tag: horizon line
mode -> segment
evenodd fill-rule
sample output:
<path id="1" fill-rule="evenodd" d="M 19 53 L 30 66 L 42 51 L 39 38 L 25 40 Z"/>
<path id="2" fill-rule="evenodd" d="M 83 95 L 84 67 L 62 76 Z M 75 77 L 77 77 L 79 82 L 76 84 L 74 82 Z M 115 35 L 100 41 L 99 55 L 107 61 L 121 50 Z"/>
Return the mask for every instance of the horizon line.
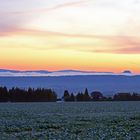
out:
<path id="1" fill-rule="evenodd" d="M 24 72 L 29 71 L 42 71 L 53 72 L 68 71 L 73 71 L 77 72 L 75 71 L 79 72 L 77 71 L 81 72 L 94 73 L 115 73 L 113 74 L 118 73 L 123 73 L 127 72 L 126 73 L 134 74 L 136 73 L 132 71 L 127 69 L 119 72 L 109 71 L 101 71 L 91 70 L 87 70 L 73 69 L 59 69 L 55 70 L 41 69 L 23 69 L 25 70 L 20 69 L 16 69 L 12 68 L 14 69 L 9 68 L 11 69 L 7 68 L 0 68 L 0 70 L 3 70 L 16 71 Z"/>

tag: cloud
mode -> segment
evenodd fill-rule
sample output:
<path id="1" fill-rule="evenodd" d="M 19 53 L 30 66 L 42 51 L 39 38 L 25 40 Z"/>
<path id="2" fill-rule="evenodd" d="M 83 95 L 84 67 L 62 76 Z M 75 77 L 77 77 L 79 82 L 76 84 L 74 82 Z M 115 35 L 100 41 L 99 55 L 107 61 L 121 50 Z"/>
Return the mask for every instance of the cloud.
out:
<path id="1" fill-rule="evenodd" d="M 0 15 L 1 20 L 0 21 L 0 36 L 11 36 L 13 35 L 31 37 L 41 42 L 45 45 L 45 42 L 47 47 L 34 47 L 36 49 L 64 49 L 80 51 L 84 51 L 100 53 L 111 53 L 134 54 L 140 54 L 140 33 L 139 31 L 140 21 L 136 13 L 138 13 L 138 7 L 139 1 L 129 0 L 121 2 L 109 0 L 101 0 L 97 1 L 83 0 L 72 1 L 68 0 L 64 1 L 49 2 L 43 1 L 44 5 L 40 5 L 37 7 L 38 0 L 35 0 L 36 6 L 34 6 L 33 1 L 29 3 L 28 8 L 22 6 L 22 9 L 14 7 L 14 9 L 10 9 L 6 11 L 1 10 Z M 34 28 L 31 29 L 32 23 L 29 27 L 30 22 L 34 22 L 34 25 L 38 25 L 39 23 L 44 23 L 44 29 Z M 49 40 L 50 46 L 44 41 Z M 20 1 L 14 0 L 15 4 Z M 34 15 L 37 20 L 33 21 Z M 84 8 L 79 6 L 84 4 Z M 43 15 L 43 20 L 39 18 Z M 55 40 L 49 39 L 55 37 Z M 45 14 L 50 15 L 45 17 Z M 40 25 L 42 28 L 42 24 Z"/>
<path id="2" fill-rule="evenodd" d="M 6 14 L 0 14 L 0 19 L 1 17 L 0 24 L 0 35 L 9 35 L 11 33 L 17 32 L 16 31 L 21 29 L 21 31 L 23 27 L 24 29 L 24 24 L 25 26 L 26 22 L 30 22 L 30 18 L 28 16 L 24 15 L 23 16 L 12 14 L 14 13 L 10 13 Z"/>
<path id="3" fill-rule="evenodd" d="M 58 9 L 70 7 L 76 6 L 89 2 L 89 0 L 81 0 L 79 1 L 65 2 L 62 3 L 62 2 L 59 4 L 55 4 L 52 6 L 48 6 L 46 5 L 45 9 L 42 4 L 42 8 L 31 8 L 28 10 L 29 9 L 21 11 L 20 10 L 18 11 L 12 11 L 6 12 L 8 11 L 1 13 L 0 14 L 1 16 L 3 14 L 8 15 L 12 15 L 10 14 L 16 15 L 31 14 L 39 13 L 46 12 L 50 12 Z"/>
<path id="4" fill-rule="evenodd" d="M 139 42 L 139 46 L 135 47 L 133 47 L 133 46 L 128 48 L 128 47 L 121 48 L 119 49 L 113 50 L 114 53 L 125 54 L 140 54 L 140 44 Z"/>
<path id="5" fill-rule="evenodd" d="M 34 11 L 31 12 L 50 12 L 61 8 L 65 8 L 73 6 L 77 6 L 85 3 L 89 1 L 90 0 L 82 0 L 80 1 L 72 2 L 61 4 L 55 6 L 50 8 L 38 9 Z"/>
<path id="6" fill-rule="evenodd" d="M 32 33 L 43 37 L 51 36 L 62 39 L 60 40 L 60 42 L 58 38 L 58 42 L 56 42 L 56 48 L 59 49 L 71 49 L 79 51 L 85 51 L 103 53 L 111 53 L 130 54 L 140 54 L 140 38 L 135 36 L 105 36 L 93 35 L 75 34 L 68 34 L 56 32 L 47 31 L 45 32 L 39 32 L 33 31 Z M 62 40 L 67 40 L 65 41 L 61 41 Z M 54 47 L 51 48 L 54 49 Z M 53 42 L 55 42 L 54 40 Z"/>
<path id="7" fill-rule="evenodd" d="M 55 10 L 68 7 L 75 6 L 82 4 L 88 1 L 89 0 L 83 0 L 79 1 L 66 2 L 64 2 L 60 4 L 55 5 L 55 3 L 53 6 L 45 8 L 44 7 L 40 8 L 29 8 L 25 10 L 19 11 L 21 10 L 15 11 L 17 10 L 2 11 L 1 9 L 0 14 L 0 19 L 1 17 L 0 24 L 0 36 L 6 35 L 11 32 L 16 32 L 21 29 L 21 32 L 24 28 L 24 25 L 30 23 L 30 22 L 32 19 L 32 15 L 41 14 L 48 12 L 51 12 Z M 14 0 L 15 4 L 16 5 L 17 1 Z M 8 3 L 10 1 L 7 1 L 4 3 Z M 14 8 L 17 9 L 16 7 Z"/>
<path id="8" fill-rule="evenodd" d="M 102 46 L 98 48 L 96 46 L 94 50 L 94 47 L 90 47 L 90 49 L 84 49 L 84 51 L 94 52 L 99 53 L 106 53 L 121 54 L 140 54 L 140 38 L 133 36 L 115 36 L 113 37 L 107 37 L 103 38 L 103 37 L 100 38 L 103 42 L 108 42 L 107 46 L 104 46 L 104 43 L 102 44 L 98 44 Z"/>
<path id="9" fill-rule="evenodd" d="M 101 49 L 103 50 L 99 49 L 93 50 L 87 50 L 90 52 L 102 53 L 106 53 L 110 54 L 108 53 L 115 54 L 140 54 L 140 47 L 130 48 L 129 48 L 123 47 L 125 48 L 121 48 L 117 49 L 118 48 L 112 49 Z M 86 49 L 85 51 L 87 51 Z"/>
<path id="10" fill-rule="evenodd" d="M 26 37 L 27 39 L 31 37 L 32 38 L 34 38 L 34 43 L 40 45 L 40 46 L 30 46 L 30 44 L 25 45 L 29 48 L 40 50 L 46 50 L 50 49 L 54 50 L 57 49 L 62 50 L 60 49 L 70 50 L 87 52 L 100 53 L 106 53 L 125 54 L 140 54 L 140 38 L 135 36 L 108 36 L 102 35 L 74 34 L 67 34 L 62 32 L 44 31 L 39 30 L 23 29 L 18 29 L 18 28 L 12 32 L 12 30 L 9 32 L 7 32 L 8 35 L 12 37 L 12 35 L 18 36 L 19 38 Z M 39 44 L 41 43 L 43 45 L 41 45 Z M 27 43 L 29 43 L 28 40 Z M 36 42 L 41 42 L 39 43 Z M 49 45 L 48 43 L 49 41 Z"/>

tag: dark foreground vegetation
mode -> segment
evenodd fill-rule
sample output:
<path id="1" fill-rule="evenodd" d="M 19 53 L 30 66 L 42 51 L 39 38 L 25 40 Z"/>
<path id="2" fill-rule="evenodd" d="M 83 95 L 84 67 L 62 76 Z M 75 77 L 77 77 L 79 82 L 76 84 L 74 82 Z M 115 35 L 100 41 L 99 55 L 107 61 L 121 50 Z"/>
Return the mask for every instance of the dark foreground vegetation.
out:
<path id="1" fill-rule="evenodd" d="M 88 89 L 87 90 L 86 88 L 84 92 L 80 92 L 76 94 L 71 93 L 70 94 L 68 90 L 65 90 L 64 93 L 63 97 L 60 99 L 57 98 L 57 94 L 53 91 L 54 90 L 41 88 L 33 89 L 35 88 L 21 89 L 16 87 L 16 88 L 7 89 L 6 87 L 0 87 L 0 102 L 49 102 L 64 101 L 68 102 L 73 101 L 140 101 L 140 94 L 136 93 L 118 93 L 111 97 L 105 97 L 102 93 L 98 91 L 94 91 L 90 93 L 89 94 Z"/>
<path id="2" fill-rule="evenodd" d="M 57 101 L 57 96 L 55 92 L 50 89 L 39 88 L 35 89 L 31 88 L 25 89 L 16 88 L 8 89 L 5 87 L 0 87 L 0 102 L 53 102 Z"/>
<path id="3" fill-rule="evenodd" d="M 75 97 L 73 93 L 70 94 L 67 90 L 64 91 L 64 95 L 63 97 L 64 101 L 140 101 L 140 94 L 136 93 L 118 93 L 116 94 L 112 97 L 107 97 L 103 96 L 103 94 L 102 93 L 98 91 L 94 91 L 89 94 L 88 89 L 85 89 L 85 92 L 80 92 L 76 94 L 76 95 Z"/>

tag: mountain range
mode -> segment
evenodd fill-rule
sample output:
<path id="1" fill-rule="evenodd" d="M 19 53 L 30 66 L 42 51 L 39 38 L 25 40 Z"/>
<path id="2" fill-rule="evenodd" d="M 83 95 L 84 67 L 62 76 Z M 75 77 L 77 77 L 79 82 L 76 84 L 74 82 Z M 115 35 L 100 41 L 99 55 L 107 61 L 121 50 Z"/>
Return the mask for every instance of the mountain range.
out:
<path id="1" fill-rule="evenodd" d="M 41 70 L 37 70 L 29 71 L 31 70 L 25 71 L 12 70 L 4 69 L 0 69 L 0 76 L 67 76 L 82 75 L 134 75 L 130 72 L 132 71 L 125 70 L 125 71 L 121 73 L 105 72 L 87 71 L 71 70 L 65 70 L 53 71 Z"/>

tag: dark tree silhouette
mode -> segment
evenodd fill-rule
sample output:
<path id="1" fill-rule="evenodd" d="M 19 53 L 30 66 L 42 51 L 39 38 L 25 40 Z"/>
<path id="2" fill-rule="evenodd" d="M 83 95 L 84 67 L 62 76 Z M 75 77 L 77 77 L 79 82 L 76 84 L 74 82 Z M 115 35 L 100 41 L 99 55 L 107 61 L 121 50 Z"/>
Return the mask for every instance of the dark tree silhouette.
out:
<path id="1" fill-rule="evenodd" d="M 78 93 L 76 96 L 76 101 L 84 101 L 83 98 L 83 93 Z"/>
<path id="2" fill-rule="evenodd" d="M 6 87 L 0 87 L 0 102 L 53 102 L 57 101 L 57 95 L 54 91 L 50 89 L 41 88 L 33 89 L 35 88 L 21 89 L 17 87 L 14 87 L 8 90 Z M 73 93 L 69 94 L 68 90 L 65 90 L 64 93 L 63 97 L 64 101 L 140 101 L 140 94 L 136 93 L 118 93 L 113 96 L 113 98 L 111 97 L 104 97 L 102 93 L 98 91 L 95 91 L 91 93 L 91 96 L 89 96 L 88 89 L 86 88 L 84 93 L 80 92 L 74 96 L 74 94 Z"/>
<path id="3" fill-rule="evenodd" d="M 42 89 L 40 88 L 36 89 L 28 88 L 27 90 L 18 88 L 16 88 L 18 87 L 7 90 L 7 88 L 6 87 L 2 88 L 4 87 L 0 87 L 0 102 L 8 102 L 6 101 L 15 102 L 50 102 L 55 101 L 57 100 L 57 96 L 55 92 L 50 89 L 46 89 L 42 88 Z"/>
<path id="4" fill-rule="evenodd" d="M 66 91 L 65 89 L 63 97 L 64 101 L 70 101 L 70 95 L 67 89 Z"/>
<path id="5" fill-rule="evenodd" d="M 113 99 L 116 101 L 136 101 L 140 100 L 140 95 L 136 93 L 133 93 L 132 95 L 129 93 L 118 93 L 114 95 Z"/>
<path id="6" fill-rule="evenodd" d="M 86 88 L 83 96 L 83 100 L 86 101 L 90 101 L 91 99 L 88 92 L 88 89 Z"/>
<path id="7" fill-rule="evenodd" d="M 70 97 L 70 101 L 75 101 L 75 97 L 73 93 L 71 93 Z"/>
<path id="8" fill-rule="evenodd" d="M 104 98 L 102 93 L 98 91 L 93 91 L 91 94 L 92 100 L 94 101 L 98 101 L 103 99 Z"/>
<path id="9" fill-rule="evenodd" d="M 0 87 L 0 102 L 7 102 L 9 99 L 8 91 L 6 87 Z"/>
<path id="10" fill-rule="evenodd" d="M 132 96 L 132 100 L 135 101 L 139 101 L 140 99 L 140 94 L 136 93 L 133 93 Z"/>

